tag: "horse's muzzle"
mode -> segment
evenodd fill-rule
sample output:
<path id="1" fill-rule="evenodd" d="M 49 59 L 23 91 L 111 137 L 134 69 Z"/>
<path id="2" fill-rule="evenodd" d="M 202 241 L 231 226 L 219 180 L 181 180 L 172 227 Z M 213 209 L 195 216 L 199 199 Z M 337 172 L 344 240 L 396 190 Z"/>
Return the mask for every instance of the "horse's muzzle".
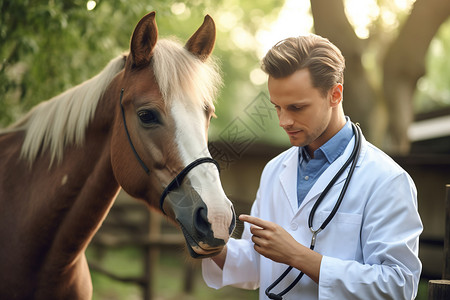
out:
<path id="1" fill-rule="evenodd" d="M 190 255 L 194 258 L 202 258 L 217 255 L 223 249 L 235 227 L 236 219 L 233 207 L 227 207 L 226 205 L 218 212 L 217 206 L 213 212 L 215 216 L 208 216 L 209 211 L 207 206 L 198 193 L 193 188 L 187 188 L 191 190 L 187 194 L 185 188 L 183 193 L 179 192 L 174 192 L 169 195 L 169 201 L 174 214 L 175 214 L 175 219 L 180 225 L 186 241 Z"/>

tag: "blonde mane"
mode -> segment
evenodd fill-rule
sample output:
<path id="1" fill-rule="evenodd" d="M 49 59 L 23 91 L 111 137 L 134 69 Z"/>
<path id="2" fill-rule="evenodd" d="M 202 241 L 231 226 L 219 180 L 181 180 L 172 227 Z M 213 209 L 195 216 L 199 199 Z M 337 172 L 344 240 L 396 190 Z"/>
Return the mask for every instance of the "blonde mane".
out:
<path id="1" fill-rule="evenodd" d="M 61 94 L 39 104 L 20 120 L 8 128 L 5 132 L 25 130 L 26 134 L 21 151 L 21 157 L 27 160 L 31 165 L 41 151 L 50 150 L 51 166 L 54 161 L 61 162 L 65 147 L 71 144 L 82 145 L 84 141 L 86 128 L 94 116 L 97 105 L 105 90 L 117 73 L 124 69 L 124 56 L 119 56 L 111 61 L 99 74 L 79 85 L 72 88 Z M 155 47 L 152 65 L 156 79 L 163 97 L 168 104 L 175 100 L 189 100 L 194 102 L 198 105 L 214 107 L 214 100 L 222 81 L 217 65 L 211 58 L 205 63 L 201 61 L 174 40 L 160 40 Z"/>
<path id="2" fill-rule="evenodd" d="M 87 126 L 94 116 L 97 105 L 103 93 L 116 74 L 124 68 L 124 56 L 119 56 L 111 61 L 99 74 L 83 83 L 68 90 L 61 94 L 41 103 L 36 106 L 26 115 L 7 130 L 12 131 L 25 130 L 26 134 L 21 151 L 21 157 L 27 160 L 30 164 L 35 160 L 39 153 L 39 151 L 50 150 L 51 160 L 51 165 L 55 160 L 61 162 L 65 145 L 74 144 L 80 145 L 83 143 Z"/>

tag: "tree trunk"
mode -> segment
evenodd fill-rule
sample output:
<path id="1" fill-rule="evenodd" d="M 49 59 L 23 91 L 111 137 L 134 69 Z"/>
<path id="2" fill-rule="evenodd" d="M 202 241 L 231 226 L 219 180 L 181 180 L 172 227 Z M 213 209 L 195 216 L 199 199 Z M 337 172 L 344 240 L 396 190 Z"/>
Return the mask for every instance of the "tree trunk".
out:
<path id="1" fill-rule="evenodd" d="M 327 38 L 337 46 L 342 52 L 346 60 L 346 64 L 344 90 L 344 112 L 355 122 L 359 122 L 365 134 L 366 138 L 370 140 L 374 137 L 374 123 L 376 115 L 375 107 L 377 102 L 376 93 L 369 81 L 365 70 L 362 64 L 362 56 L 365 50 L 366 43 L 357 37 L 345 14 L 344 5 L 343 0 L 311 0 L 311 8 L 314 21 L 314 29 L 317 34 Z"/>
<path id="2" fill-rule="evenodd" d="M 316 33 L 327 38 L 340 48 L 346 60 L 344 99 L 344 110 L 355 121 L 360 122 L 367 138 L 391 153 L 400 154 L 405 154 L 409 151 L 410 145 L 407 133 L 408 128 L 413 120 L 413 97 L 418 79 L 425 74 L 425 57 L 431 41 L 442 23 L 446 20 L 450 13 L 450 0 L 417 0 L 408 18 L 399 31 L 398 37 L 392 43 L 388 49 L 383 61 L 383 74 L 381 91 L 372 85 L 362 64 L 362 56 L 366 47 L 365 41 L 358 38 L 355 33 L 345 14 L 343 0 L 310 0 Z M 380 103 L 386 103 L 387 111 L 387 121 L 378 109 Z M 381 140 L 380 136 L 385 136 Z"/>
<path id="3" fill-rule="evenodd" d="M 383 91 L 387 106 L 389 118 L 388 129 L 388 136 L 390 140 L 386 146 L 391 145 L 387 150 L 393 153 L 405 154 L 409 152 L 410 146 L 410 142 L 407 133 L 408 128 L 412 122 L 414 117 L 413 106 L 413 96 L 416 88 L 417 82 L 425 73 L 425 57 L 431 41 L 442 23 L 447 19 L 450 14 L 450 1 L 434 0 L 417 0 L 414 5 L 410 15 L 399 32 L 397 39 L 393 41 L 386 54 L 383 65 Z"/>

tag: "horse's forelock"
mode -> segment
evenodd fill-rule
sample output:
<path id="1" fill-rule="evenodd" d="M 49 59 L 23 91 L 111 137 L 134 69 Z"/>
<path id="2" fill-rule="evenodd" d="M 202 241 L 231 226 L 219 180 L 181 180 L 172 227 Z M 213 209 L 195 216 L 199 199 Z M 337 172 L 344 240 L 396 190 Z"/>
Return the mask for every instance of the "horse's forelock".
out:
<path id="1" fill-rule="evenodd" d="M 222 79 L 216 61 L 211 57 L 204 63 L 173 39 L 162 39 L 156 44 L 152 61 L 153 70 L 158 84 L 163 97 L 169 104 L 176 99 L 188 99 L 199 105 L 213 107 L 215 99 L 219 89 L 222 84 Z"/>
<path id="2" fill-rule="evenodd" d="M 116 74 L 124 68 L 124 60 L 122 55 L 111 61 L 98 75 L 71 89 L 34 107 L 29 113 L 13 125 L 9 127 L 7 131 L 25 130 L 26 134 L 22 147 L 21 156 L 28 161 L 31 165 L 41 151 L 50 150 L 51 163 L 62 161 L 64 147 L 69 144 L 83 144 L 86 128 L 94 116 L 97 105 L 102 95 Z M 152 65 L 156 79 L 164 99 L 169 104 L 176 99 L 188 99 L 198 105 L 214 107 L 214 103 L 218 90 L 222 84 L 222 80 L 217 63 L 213 58 L 209 58 L 205 63 L 188 51 L 176 41 L 169 39 L 162 39 L 156 44 Z"/>

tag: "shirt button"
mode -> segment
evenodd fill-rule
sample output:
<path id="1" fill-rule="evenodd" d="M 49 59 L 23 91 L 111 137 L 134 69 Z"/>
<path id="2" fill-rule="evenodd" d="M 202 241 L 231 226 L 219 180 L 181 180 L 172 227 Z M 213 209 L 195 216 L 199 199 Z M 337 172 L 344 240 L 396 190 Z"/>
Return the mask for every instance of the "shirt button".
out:
<path id="1" fill-rule="evenodd" d="M 306 176 L 305 175 L 304 180 L 308 181 L 309 180 L 309 176 Z"/>
<path id="2" fill-rule="evenodd" d="M 290 229 L 294 231 L 296 231 L 298 228 L 298 224 L 296 223 L 291 223 L 290 225 Z"/>

